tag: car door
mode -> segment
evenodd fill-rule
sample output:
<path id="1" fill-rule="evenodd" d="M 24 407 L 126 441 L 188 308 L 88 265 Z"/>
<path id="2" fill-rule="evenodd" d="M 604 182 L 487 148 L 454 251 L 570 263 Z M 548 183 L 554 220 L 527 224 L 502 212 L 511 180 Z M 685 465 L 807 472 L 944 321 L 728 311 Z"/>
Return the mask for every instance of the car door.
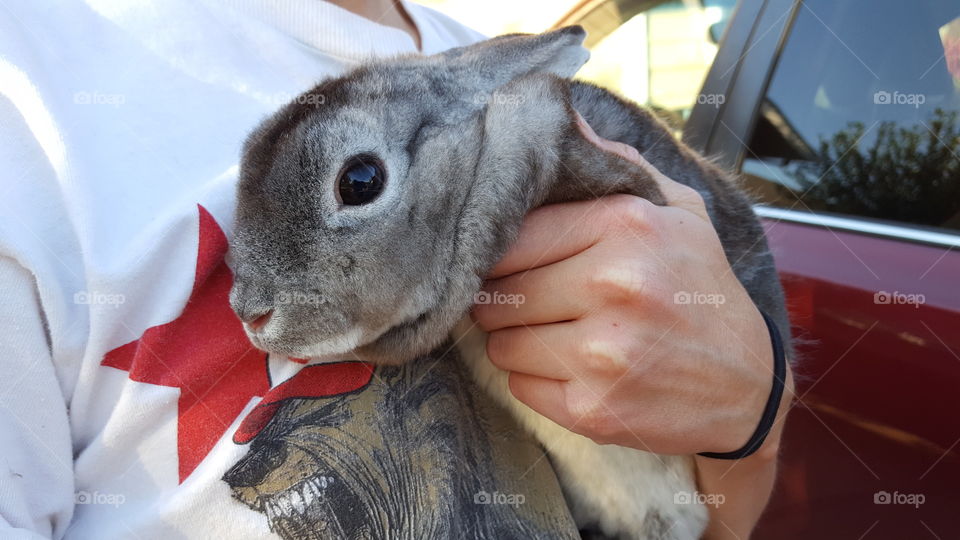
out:
<path id="1" fill-rule="evenodd" d="M 952 0 L 913 2 L 888 0 L 743 1 L 740 12 L 750 7 L 750 28 L 744 39 L 720 51 L 701 92 L 725 95 L 722 107 L 696 106 L 684 129 L 685 140 L 742 172 L 748 189 L 755 196 L 787 295 L 797 346 L 797 400 L 787 424 L 779 484 L 755 538 L 954 538 L 960 536 L 960 498 L 954 485 L 960 474 L 960 214 L 960 6 Z M 730 29 L 748 25 L 736 17 Z"/>

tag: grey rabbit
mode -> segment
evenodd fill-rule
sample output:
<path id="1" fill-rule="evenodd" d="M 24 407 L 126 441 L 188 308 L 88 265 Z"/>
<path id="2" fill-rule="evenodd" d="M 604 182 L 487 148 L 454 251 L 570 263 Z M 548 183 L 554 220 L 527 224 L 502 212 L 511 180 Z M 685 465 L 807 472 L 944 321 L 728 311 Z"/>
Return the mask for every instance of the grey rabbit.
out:
<path id="1" fill-rule="evenodd" d="M 378 364 L 402 364 L 454 341 L 478 384 L 539 440 L 551 457 L 576 522 L 611 537 L 681 539 L 700 538 L 708 515 L 703 504 L 677 504 L 682 494 L 697 491 L 692 456 L 661 456 L 625 447 L 597 444 L 533 412 L 510 395 L 504 373 L 492 365 L 485 355 L 485 335 L 469 325 L 467 316 L 484 277 L 510 246 L 527 211 L 544 204 L 593 198 L 612 193 L 634 194 L 662 206 L 666 201 L 654 181 L 641 168 L 586 141 L 576 126 L 576 111 L 602 137 L 631 145 L 667 176 L 701 193 L 733 269 L 759 308 L 774 318 L 783 336 L 790 336 L 783 295 L 759 221 L 731 176 L 681 143 L 650 113 L 598 87 L 569 79 L 588 59 L 583 28 L 574 26 L 538 35 L 505 35 L 431 56 L 413 55 L 365 63 L 343 76 L 325 80 L 261 123 L 244 144 L 230 257 L 235 276 L 230 302 L 257 348 L 288 356 L 327 359 L 357 359 Z M 316 294 L 316 302 L 282 301 L 294 292 Z"/>

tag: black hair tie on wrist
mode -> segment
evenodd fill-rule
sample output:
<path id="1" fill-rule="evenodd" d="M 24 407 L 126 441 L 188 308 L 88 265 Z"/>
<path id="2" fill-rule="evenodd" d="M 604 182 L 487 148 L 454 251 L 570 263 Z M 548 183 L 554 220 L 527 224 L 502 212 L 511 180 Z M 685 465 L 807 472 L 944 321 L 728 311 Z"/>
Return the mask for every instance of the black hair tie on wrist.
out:
<path id="1" fill-rule="evenodd" d="M 746 444 L 741 448 L 735 451 L 723 453 L 703 452 L 697 455 L 715 459 L 736 460 L 750 456 L 760 448 L 773 426 L 785 386 L 786 368 L 786 362 L 783 344 L 780 334 L 775 324 L 766 313 L 760 311 L 768 329 L 772 344 L 774 360 L 774 373 L 773 386 L 767 403 L 757 428 Z"/>

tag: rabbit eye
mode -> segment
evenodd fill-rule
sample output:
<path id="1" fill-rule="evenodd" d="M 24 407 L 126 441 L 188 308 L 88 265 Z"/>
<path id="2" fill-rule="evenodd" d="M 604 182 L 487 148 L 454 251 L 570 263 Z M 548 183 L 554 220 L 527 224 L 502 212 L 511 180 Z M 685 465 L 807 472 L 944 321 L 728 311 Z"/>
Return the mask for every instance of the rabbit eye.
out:
<path id="1" fill-rule="evenodd" d="M 385 174 L 379 160 L 371 156 L 355 156 L 348 161 L 341 171 L 337 180 L 338 201 L 345 205 L 353 206 L 366 204 L 374 200 L 383 190 L 385 183 Z"/>

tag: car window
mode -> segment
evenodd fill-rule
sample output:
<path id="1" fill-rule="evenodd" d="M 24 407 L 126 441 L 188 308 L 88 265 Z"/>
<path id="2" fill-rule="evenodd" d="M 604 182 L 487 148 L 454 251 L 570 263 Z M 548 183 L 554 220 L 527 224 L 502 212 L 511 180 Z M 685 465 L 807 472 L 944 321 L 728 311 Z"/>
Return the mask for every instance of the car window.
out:
<path id="1" fill-rule="evenodd" d="M 653 109 L 673 127 L 677 134 L 693 108 L 699 102 L 722 105 L 724 96 L 702 96 L 699 91 L 717 51 L 717 43 L 736 4 L 736 0 L 696 0 L 659 2 L 619 0 L 612 0 L 602 4 L 581 21 L 566 20 L 565 23 L 577 22 L 585 25 L 591 34 L 587 44 L 591 51 L 591 59 L 581 70 L 577 77 L 616 91 L 625 97 Z"/>
<path id="2" fill-rule="evenodd" d="M 761 201 L 772 206 L 804 211 L 834 213 L 925 227 L 960 230 L 960 11 L 957 0 L 925 0 L 919 3 L 896 0 L 808 0 L 801 4 L 773 74 L 744 157 L 743 172 L 750 187 Z"/>

